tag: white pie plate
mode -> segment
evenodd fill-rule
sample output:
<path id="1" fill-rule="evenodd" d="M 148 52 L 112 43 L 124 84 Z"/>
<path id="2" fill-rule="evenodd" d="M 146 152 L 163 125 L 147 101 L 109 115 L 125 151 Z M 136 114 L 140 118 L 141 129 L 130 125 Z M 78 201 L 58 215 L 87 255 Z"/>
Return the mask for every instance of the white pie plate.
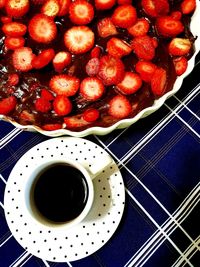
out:
<path id="1" fill-rule="evenodd" d="M 192 17 L 190 28 L 192 33 L 194 37 L 198 37 L 194 43 L 194 47 L 195 51 L 192 57 L 188 63 L 188 67 L 185 73 L 177 78 L 174 84 L 173 89 L 158 99 L 154 101 L 153 105 L 149 107 L 144 109 L 140 112 L 133 118 L 123 119 L 108 127 L 92 127 L 85 130 L 76 132 L 66 129 L 62 129 L 51 131 L 46 131 L 37 126 L 31 125 L 21 125 L 8 117 L 0 115 L 0 119 L 2 119 L 11 123 L 16 127 L 22 129 L 30 131 L 35 131 L 47 136 L 51 137 L 55 137 L 59 136 L 68 135 L 76 137 L 83 137 L 92 134 L 100 135 L 104 135 L 108 134 L 114 130 L 119 129 L 126 128 L 138 121 L 138 120 L 147 116 L 159 109 L 163 105 L 167 99 L 179 91 L 183 82 L 184 78 L 189 75 L 192 71 L 195 65 L 195 59 L 197 55 L 200 50 L 200 29 L 199 25 L 200 11 L 200 2 L 197 0 L 196 3 L 197 7 Z"/>

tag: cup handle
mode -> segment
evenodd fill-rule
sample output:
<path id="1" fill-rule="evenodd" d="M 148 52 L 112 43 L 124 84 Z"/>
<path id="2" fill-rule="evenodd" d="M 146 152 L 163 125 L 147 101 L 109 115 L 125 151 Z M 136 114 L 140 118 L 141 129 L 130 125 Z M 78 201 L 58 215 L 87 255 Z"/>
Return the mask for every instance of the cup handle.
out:
<path id="1" fill-rule="evenodd" d="M 98 173 L 99 175 L 101 171 L 110 166 L 111 166 L 112 163 L 114 163 L 112 158 L 108 155 L 104 155 L 103 157 L 98 160 L 92 164 L 91 165 L 89 169 L 90 175 L 92 179 L 93 180 L 97 175 L 98 177 Z"/>

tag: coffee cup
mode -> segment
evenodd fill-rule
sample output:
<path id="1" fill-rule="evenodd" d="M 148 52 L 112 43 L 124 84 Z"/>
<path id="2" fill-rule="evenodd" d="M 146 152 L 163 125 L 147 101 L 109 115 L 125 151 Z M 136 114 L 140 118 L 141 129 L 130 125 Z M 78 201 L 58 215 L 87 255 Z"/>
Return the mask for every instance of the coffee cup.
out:
<path id="1" fill-rule="evenodd" d="M 109 156 L 104 162 L 98 162 L 92 165 L 92 169 L 85 166 L 72 159 L 60 160 L 53 160 L 41 163 L 42 164 L 37 165 L 28 178 L 25 189 L 25 198 L 26 208 L 31 218 L 37 223 L 47 227 L 68 228 L 78 224 L 86 217 L 92 207 L 94 196 L 93 179 L 106 167 L 111 164 L 112 160 Z"/>

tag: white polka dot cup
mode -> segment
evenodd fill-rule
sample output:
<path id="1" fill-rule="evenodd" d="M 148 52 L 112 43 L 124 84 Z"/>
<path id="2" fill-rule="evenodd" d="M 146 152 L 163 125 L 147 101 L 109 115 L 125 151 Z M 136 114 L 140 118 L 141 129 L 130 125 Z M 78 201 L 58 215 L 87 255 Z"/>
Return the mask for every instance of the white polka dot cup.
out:
<path id="1" fill-rule="evenodd" d="M 94 196 L 93 179 L 106 167 L 111 164 L 112 160 L 108 157 L 102 162 L 95 162 L 90 169 L 71 159 L 61 160 L 54 160 L 43 162 L 35 167 L 27 179 L 27 183 L 25 187 L 25 206 L 30 217 L 38 224 L 48 227 L 54 227 L 67 229 L 80 223 L 87 215 L 92 207 Z"/>

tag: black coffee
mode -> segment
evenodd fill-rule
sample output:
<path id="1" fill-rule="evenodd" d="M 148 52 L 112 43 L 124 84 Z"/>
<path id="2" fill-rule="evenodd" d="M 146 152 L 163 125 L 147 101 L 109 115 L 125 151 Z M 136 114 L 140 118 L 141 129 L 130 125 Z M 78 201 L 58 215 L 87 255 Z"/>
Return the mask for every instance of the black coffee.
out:
<path id="1" fill-rule="evenodd" d="M 58 163 L 60 164 L 55 164 L 45 169 L 39 174 L 33 187 L 33 201 L 36 207 L 41 214 L 47 219 L 54 222 L 65 222 L 71 220 L 75 218 L 81 213 L 85 206 L 87 201 L 88 195 L 88 187 L 85 179 L 82 173 L 77 169 L 73 167 L 66 164 Z"/>

